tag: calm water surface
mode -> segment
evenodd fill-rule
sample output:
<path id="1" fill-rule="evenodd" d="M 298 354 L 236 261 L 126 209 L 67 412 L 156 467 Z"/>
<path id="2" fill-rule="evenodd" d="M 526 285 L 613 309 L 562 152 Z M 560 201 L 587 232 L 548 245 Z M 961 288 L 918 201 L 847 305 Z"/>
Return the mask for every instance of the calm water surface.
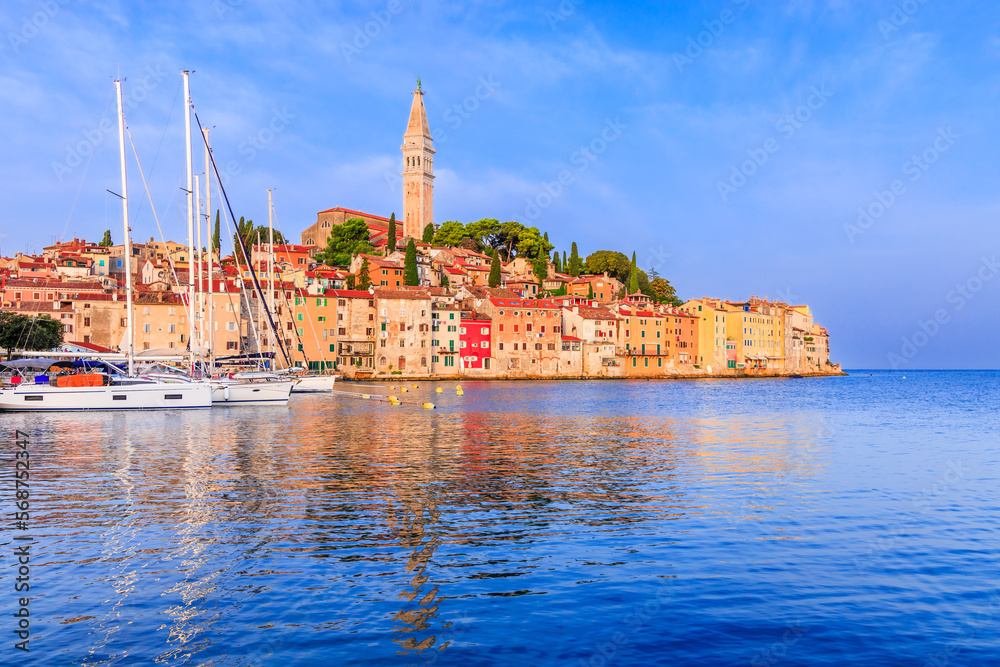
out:
<path id="1" fill-rule="evenodd" d="M 997 421 L 1000 373 L 982 372 L 858 372 L 847 378 L 755 381 L 463 383 L 465 396 L 456 396 L 453 383 L 425 383 L 403 395 L 403 407 L 333 396 L 295 396 L 287 407 L 163 413 L 0 415 L 3 577 L 0 581 L 0 662 L 48 665 L 651 665 L 1000 665 L 1000 474 Z M 14 652 L 14 429 L 31 434 L 31 654 Z M 438 403 L 436 411 L 418 409 L 424 399 Z"/>

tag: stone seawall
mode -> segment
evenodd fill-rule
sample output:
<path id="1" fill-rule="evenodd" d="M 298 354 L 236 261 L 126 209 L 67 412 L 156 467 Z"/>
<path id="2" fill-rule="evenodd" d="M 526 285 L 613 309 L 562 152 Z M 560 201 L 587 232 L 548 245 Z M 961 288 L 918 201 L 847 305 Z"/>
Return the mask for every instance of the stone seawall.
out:
<path id="1" fill-rule="evenodd" d="M 344 377 L 341 381 L 348 382 L 367 382 L 374 381 L 383 382 L 406 381 L 453 381 L 457 382 L 490 381 L 538 381 L 625 380 L 648 381 L 702 379 L 775 379 L 797 377 L 806 378 L 848 376 L 839 366 L 834 366 L 826 371 L 798 371 L 775 369 L 729 369 L 719 372 L 708 373 L 701 369 L 687 368 L 664 369 L 663 375 L 651 376 L 633 376 L 625 375 L 603 376 L 548 376 L 520 374 L 460 375 L 402 374 L 380 374 L 373 376 Z"/>

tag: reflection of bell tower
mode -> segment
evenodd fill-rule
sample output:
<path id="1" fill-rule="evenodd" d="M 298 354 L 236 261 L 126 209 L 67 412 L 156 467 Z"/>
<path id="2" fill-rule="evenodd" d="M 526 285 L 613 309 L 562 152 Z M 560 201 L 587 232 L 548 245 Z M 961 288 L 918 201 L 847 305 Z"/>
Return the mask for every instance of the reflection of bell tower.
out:
<path id="1" fill-rule="evenodd" d="M 433 158 L 434 152 L 419 78 L 418 78 L 408 123 L 401 148 L 404 155 L 404 169 L 403 174 L 404 204 L 403 235 L 418 241 L 422 238 L 424 228 L 433 222 Z"/>

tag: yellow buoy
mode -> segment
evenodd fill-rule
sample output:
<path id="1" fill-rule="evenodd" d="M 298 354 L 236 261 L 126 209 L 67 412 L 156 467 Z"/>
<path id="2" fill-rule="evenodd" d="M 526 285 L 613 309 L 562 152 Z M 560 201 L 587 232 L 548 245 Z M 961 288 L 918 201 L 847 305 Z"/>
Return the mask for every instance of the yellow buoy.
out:
<path id="1" fill-rule="evenodd" d="M 439 387 L 437 387 L 435 391 L 437 393 L 443 393 L 443 388 Z"/>
<path id="2" fill-rule="evenodd" d="M 456 395 L 462 396 L 465 393 L 460 389 L 456 391 Z"/>
<path id="3" fill-rule="evenodd" d="M 427 402 L 423 404 L 423 408 L 426 409 L 435 409 L 435 405 L 432 403 Z"/>
<path id="4" fill-rule="evenodd" d="M 361 397 L 363 399 L 369 399 L 370 397 L 370 395 L 366 394 L 362 394 Z"/>
<path id="5" fill-rule="evenodd" d="M 404 387 L 405 388 L 401 388 L 401 392 L 405 393 L 409 390 L 408 389 Z"/>
<path id="6" fill-rule="evenodd" d="M 418 385 L 413 383 L 412 388 L 418 388 Z"/>
<path id="7" fill-rule="evenodd" d="M 458 391 L 462 391 L 462 386 L 460 385 L 456 385 L 456 390 Z"/>

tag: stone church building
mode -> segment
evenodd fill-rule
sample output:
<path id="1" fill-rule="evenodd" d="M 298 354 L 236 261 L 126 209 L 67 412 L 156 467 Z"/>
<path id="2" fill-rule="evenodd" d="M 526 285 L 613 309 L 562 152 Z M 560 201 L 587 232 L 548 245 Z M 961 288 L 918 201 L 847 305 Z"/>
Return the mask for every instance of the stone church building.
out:
<path id="1" fill-rule="evenodd" d="M 397 247 L 401 247 L 408 238 L 421 239 L 426 226 L 433 223 L 433 157 L 435 152 L 423 99 L 424 95 L 418 78 L 418 87 L 414 93 L 409 118 L 401 149 L 403 153 L 403 216 L 397 219 Z M 363 218 L 370 227 L 372 244 L 378 247 L 384 245 L 388 230 L 389 221 L 388 217 L 338 207 L 321 211 L 317 215 L 317 222 L 301 232 L 301 243 L 305 246 L 312 246 L 314 253 L 325 246 L 333 226 L 341 224 L 352 218 Z"/>

